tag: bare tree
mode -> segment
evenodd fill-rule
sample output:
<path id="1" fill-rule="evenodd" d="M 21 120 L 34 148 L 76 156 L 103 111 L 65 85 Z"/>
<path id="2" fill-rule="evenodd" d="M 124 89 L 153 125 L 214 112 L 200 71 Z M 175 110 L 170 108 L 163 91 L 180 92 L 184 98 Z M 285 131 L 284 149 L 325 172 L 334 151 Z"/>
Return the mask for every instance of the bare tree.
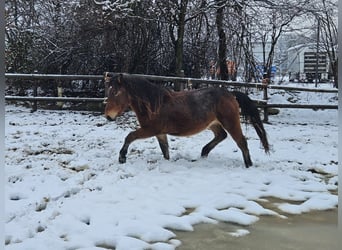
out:
<path id="1" fill-rule="evenodd" d="M 323 42 L 324 49 L 327 53 L 329 59 L 330 65 L 330 69 L 334 78 L 334 86 L 338 89 L 338 67 L 337 46 L 338 40 L 337 17 L 337 1 L 321 0 L 321 4 L 318 6 L 323 6 L 318 13 L 317 17 L 320 23 L 321 33 L 321 37 L 320 37 L 322 44 Z"/>
<path id="2" fill-rule="evenodd" d="M 264 70 L 263 77 L 267 83 L 271 76 L 271 71 L 274 60 L 276 46 L 279 39 L 283 34 L 291 30 L 291 23 L 304 12 L 304 7 L 310 0 L 291 1 L 283 0 L 273 2 L 265 0 L 255 0 L 253 4 L 249 5 L 250 16 L 254 16 L 251 23 L 251 31 L 254 35 L 252 39 L 261 42 L 263 50 L 263 59 L 262 63 Z"/>
<path id="3" fill-rule="evenodd" d="M 210 17 L 207 12 L 203 12 L 195 18 L 189 21 L 185 28 L 184 45 L 184 57 L 183 62 L 184 74 L 188 76 L 195 77 L 199 78 L 203 76 L 208 72 L 205 71 L 208 64 L 208 59 L 210 51 L 210 40 L 212 33 L 212 26 L 210 22 Z M 205 4 L 205 1 L 201 2 Z"/>
<path id="4" fill-rule="evenodd" d="M 259 0 L 180 0 L 174 1 L 152 0 L 35 0 L 25 1 L 7 0 L 5 4 L 6 27 L 5 32 L 6 56 L 6 71 L 11 72 L 32 73 L 35 69 L 42 73 L 76 73 L 99 74 L 106 70 L 169 75 L 182 75 L 184 69 L 185 75 L 200 77 L 208 70 L 209 60 L 219 60 L 221 71 L 221 79 L 236 79 L 227 74 L 227 60 L 234 61 L 235 73 L 238 68 L 245 71 L 246 80 L 251 80 L 258 63 L 265 67 L 265 77 L 269 78 L 272 66 L 277 55 L 276 46 L 283 35 L 294 31 L 293 23 L 299 15 L 316 20 L 320 20 L 320 40 L 328 52 L 332 71 L 337 85 L 337 43 L 336 0 L 281 0 L 277 1 Z M 256 43 L 263 44 L 263 59 L 257 62 L 253 49 Z"/>
<path id="5" fill-rule="evenodd" d="M 335 87 L 338 87 L 338 72 L 337 74 L 338 56 L 337 54 L 338 46 L 337 9 L 337 0 L 313 0 L 304 7 L 303 16 L 303 20 L 309 20 L 305 22 L 308 24 L 306 28 L 308 34 L 305 38 L 306 42 L 312 43 L 316 43 L 317 53 L 320 51 L 320 53 L 326 53 L 329 63 L 329 74 L 334 77 L 334 81 Z M 303 37 L 303 31 L 299 29 L 298 33 Z M 303 42 L 301 38 L 297 38 L 296 41 L 299 42 Z"/>

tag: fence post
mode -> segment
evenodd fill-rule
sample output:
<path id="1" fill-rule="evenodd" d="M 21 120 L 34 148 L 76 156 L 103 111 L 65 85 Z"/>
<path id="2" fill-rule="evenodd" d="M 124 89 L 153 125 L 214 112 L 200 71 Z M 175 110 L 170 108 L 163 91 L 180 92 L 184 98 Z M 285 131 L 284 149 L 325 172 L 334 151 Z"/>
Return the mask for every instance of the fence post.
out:
<path id="1" fill-rule="evenodd" d="M 33 96 L 36 97 L 37 97 L 38 93 L 37 88 L 38 90 L 38 85 L 37 81 L 34 81 L 33 88 Z M 32 105 L 32 109 L 31 112 L 33 112 L 37 111 L 37 100 L 34 100 Z"/>
<path id="2" fill-rule="evenodd" d="M 174 84 L 174 90 L 177 91 L 183 91 L 184 89 L 184 82 L 182 81 L 176 81 Z M 179 77 L 184 77 L 184 70 L 181 70 L 180 73 L 181 74 L 177 76 Z"/>
<path id="3" fill-rule="evenodd" d="M 105 93 L 104 98 L 107 98 L 108 96 L 108 83 L 105 79 L 105 77 L 100 81 L 104 82 L 105 88 Z"/>
<path id="4" fill-rule="evenodd" d="M 33 80 L 33 96 L 36 97 L 37 97 L 38 93 L 38 86 L 39 80 Z M 35 99 L 32 104 L 32 108 L 31 112 L 33 112 L 37 111 L 37 102 Z M 34 70 L 34 73 L 36 74 L 39 72 L 36 70 Z"/>
<path id="5" fill-rule="evenodd" d="M 58 81 L 57 92 L 57 96 L 59 97 L 63 97 L 63 90 L 61 80 Z M 60 108 L 62 108 L 64 103 L 62 102 L 57 102 L 56 105 Z"/>
<path id="6" fill-rule="evenodd" d="M 268 109 L 267 105 L 268 95 L 268 82 L 265 78 L 262 83 L 263 83 L 263 100 L 265 100 L 264 115 L 264 120 L 262 121 L 267 122 L 268 122 Z M 265 80 L 267 81 L 264 81 Z"/>

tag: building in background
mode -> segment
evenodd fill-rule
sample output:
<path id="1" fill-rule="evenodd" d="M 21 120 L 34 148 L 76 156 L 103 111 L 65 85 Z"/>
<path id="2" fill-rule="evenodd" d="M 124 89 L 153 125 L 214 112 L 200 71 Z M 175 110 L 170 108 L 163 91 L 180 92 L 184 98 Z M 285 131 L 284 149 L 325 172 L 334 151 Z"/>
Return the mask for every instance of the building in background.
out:
<path id="1" fill-rule="evenodd" d="M 303 44 L 292 47 L 288 49 L 288 56 L 287 60 L 288 64 L 287 69 L 288 67 L 289 81 L 311 82 L 315 81 L 317 73 L 318 81 L 323 82 L 327 81 L 331 78 L 329 72 L 329 62 L 327 53 L 320 49 L 317 57 L 317 46 L 314 42 L 309 44 Z"/>
<path id="2" fill-rule="evenodd" d="M 254 42 L 252 45 L 252 50 L 255 63 L 255 73 L 256 81 L 261 81 L 265 72 L 264 65 L 268 58 L 271 48 L 271 42 L 266 42 L 264 45 L 260 42 Z M 286 44 L 284 39 L 280 38 L 274 49 L 274 53 L 273 62 L 271 68 L 271 82 L 275 81 L 276 76 L 280 77 L 286 74 L 287 68 L 286 61 L 286 57 L 284 51 L 286 51 Z"/>

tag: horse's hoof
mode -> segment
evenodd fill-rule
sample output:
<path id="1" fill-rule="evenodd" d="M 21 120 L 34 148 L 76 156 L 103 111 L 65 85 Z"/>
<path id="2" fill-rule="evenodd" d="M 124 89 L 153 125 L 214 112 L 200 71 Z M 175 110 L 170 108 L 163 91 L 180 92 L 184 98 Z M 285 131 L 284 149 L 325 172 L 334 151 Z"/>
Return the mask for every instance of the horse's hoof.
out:
<path id="1" fill-rule="evenodd" d="M 126 157 L 119 157 L 119 163 L 124 164 L 122 163 L 126 163 Z"/>
<path id="2" fill-rule="evenodd" d="M 245 167 L 248 168 L 254 165 L 253 164 L 252 162 L 247 162 L 249 163 L 245 163 Z"/>

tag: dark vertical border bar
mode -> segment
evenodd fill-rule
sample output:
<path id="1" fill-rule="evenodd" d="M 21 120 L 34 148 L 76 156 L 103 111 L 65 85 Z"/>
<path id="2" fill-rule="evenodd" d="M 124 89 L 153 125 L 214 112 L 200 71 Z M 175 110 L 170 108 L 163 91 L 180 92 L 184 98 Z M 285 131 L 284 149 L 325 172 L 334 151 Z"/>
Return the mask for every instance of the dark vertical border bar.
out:
<path id="1" fill-rule="evenodd" d="M 338 119 L 339 129 L 338 142 L 341 143 L 342 141 L 342 131 L 341 127 L 342 123 L 342 118 L 341 109 L 342 102 L 341 98 L 342 94 L 341 86 L 342 74 L 342 61 L 341 63 L 342 53 L 341 49 L 342 43 L 342 35 L 341 31 L 342 25 L 341 15 L 342 11 L 342 4 L 340 0 L 338 3 L 338 37 L 338 47 L 339 45 L 338 54 L 338 61 L 339 59 L 338 68 L 338 78 L 339 82 L 338 96 L 339 94 L 338 103 L 339 108 L 338 111 Z M 338 174 L 339 178 L 338 179 L 338 193 L 339 197 L 338 212 L 338 219 L 339 235 L 342 235 L 342 204 L 341 200 L 342 184 L 342 163 L 341 161 L 342 157 L 342 153 L 340 144 L 338 144 L 338 159 L 339 157 L 338 164 L 338 170 L 339 168 Z M 339 245 L 342 246 L 342 237 L 339 237 Z"/>
<path id="2" fill-rule="evenodd" d="M 5 185 L 5 165 L 4 161 L 5 149 L 5 74 L 5 41 L 5 37 L 4 39 L 5 33 L 5 1 L 0 1 L 0 12 L 1 10 L 0 19 L 0 37 L 1 42 L 0 49 L 0 95 L 1 93 L 0 102 L 0 118 L 1 116 L 0 123 L 0 222 L 0 249 L 4 249 L 5 235 L 5 228 L 4 224 L 5 212 L 5 197 L 4 193 Z"/>

